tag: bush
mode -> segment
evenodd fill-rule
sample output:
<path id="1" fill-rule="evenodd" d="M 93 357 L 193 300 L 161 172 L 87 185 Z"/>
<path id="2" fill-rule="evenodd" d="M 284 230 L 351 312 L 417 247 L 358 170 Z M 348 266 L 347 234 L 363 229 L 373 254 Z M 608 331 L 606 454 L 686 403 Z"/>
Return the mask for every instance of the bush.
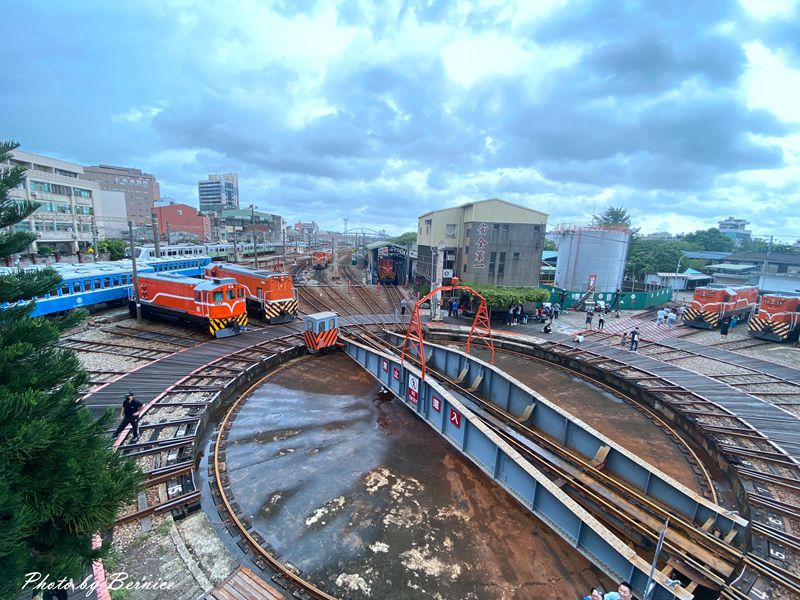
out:
<path id="1" fill-rule="evenodd" d="M 49 246 L 43 245 L 42 245 L 38 247 L 38 255 L 42 256 L 46 256 L 55 254 L 55 249 Z"/>

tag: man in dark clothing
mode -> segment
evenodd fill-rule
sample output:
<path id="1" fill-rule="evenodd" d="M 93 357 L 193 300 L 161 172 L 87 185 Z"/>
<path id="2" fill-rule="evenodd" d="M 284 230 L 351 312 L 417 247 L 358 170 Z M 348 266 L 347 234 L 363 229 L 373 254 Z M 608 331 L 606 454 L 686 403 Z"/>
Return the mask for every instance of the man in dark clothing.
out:
<path id="1" fill-rule="evenodd" d="M 135 399 L 133 392 L 129 392 L 122 404 L 123 412 L 123 419 L 112 437 L 116 438 L 129 423 L 132 428 L 133 435 L 132 442 L 137 442 L 139 438 L 139 411 L 144 404 Z"/>
<path id="2" fill-rule="evenodd" d="M 730 327 L 730 321 L 726 318 L 722 321 L 720 330 L 721 336 L 722 338 L 726 338 L 728 334 Z"/>

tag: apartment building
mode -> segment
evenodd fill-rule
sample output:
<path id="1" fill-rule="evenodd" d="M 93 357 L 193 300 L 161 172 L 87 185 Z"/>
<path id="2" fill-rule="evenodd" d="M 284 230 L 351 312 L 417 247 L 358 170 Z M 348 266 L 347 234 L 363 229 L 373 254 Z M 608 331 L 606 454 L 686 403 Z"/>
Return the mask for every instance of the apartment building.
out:
<path id="1" fill-rule="evenodd" d="M 160 197 L 160 185 L 154 175 L 143 172 L 139 169 L 114 166 L 102 165 L 84 167 L 84 177 L 100 183 L 100 190 L 120 192 L 124 194 L 125 215 L 138 226 L 149 226 L 151 210 Z"/>

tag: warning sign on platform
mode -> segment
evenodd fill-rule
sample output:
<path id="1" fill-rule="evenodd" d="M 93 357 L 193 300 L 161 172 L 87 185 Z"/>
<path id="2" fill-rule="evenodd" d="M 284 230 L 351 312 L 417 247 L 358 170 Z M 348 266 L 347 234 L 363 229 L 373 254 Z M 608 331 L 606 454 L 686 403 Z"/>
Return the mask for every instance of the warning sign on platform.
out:
<path id="1" fill-rule="evenodd" d="M 409 376 L 408 395 L 411 402 L 416 405 L 418 402 L 418 396 L 419 380 L 415 376 L 411 375 Z"/>
<path id="2" fill-rule="evenodd" d="M 395 367 L 393 367 L 393 376 L 395 380 L 399 381 L 400 379 L 400 372 L 399 368 Z"/>
<path id="3" fill-rule="evenodd" d="M 451 408 L 450 411 L 450 422 L 455 426 L 460 428 L 461 416 L 458 412 Z"/>
<path id="4" fill-rule="evenodd" d="M 382 361 L 382 368 L 384 372 L 388 372 L 388 360 L 384 359 Z"/>
<path id="5" fill-rule="evenodd" d="M 441 412 L 441 401 L 438 397 L 434 395 L 432 398 L 431 402 L 433 409 L 437 411 L 437 412 Z"/>

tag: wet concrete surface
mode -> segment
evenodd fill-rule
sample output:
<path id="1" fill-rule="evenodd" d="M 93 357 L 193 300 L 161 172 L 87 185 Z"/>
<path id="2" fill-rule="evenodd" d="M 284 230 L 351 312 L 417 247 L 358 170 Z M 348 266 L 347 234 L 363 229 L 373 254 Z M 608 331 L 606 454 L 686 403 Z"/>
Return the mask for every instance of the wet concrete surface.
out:
<path id="1" fill-rule="evenodd" d="M 513 599 L 582 597 L 591 585 L 610 583 L 595 567 L 549 530 L 400 403 L 380 393 L 380 387 L 342 353 L 302 359 L 253 391 L 232 425 L 228 440 L 227 461 L 232 491 L 245 514 L 252 516 L 253 526 L 280 555 L 280 559 L 297 567 L 306 577 L 340 598 L 414 598 Z"/>

